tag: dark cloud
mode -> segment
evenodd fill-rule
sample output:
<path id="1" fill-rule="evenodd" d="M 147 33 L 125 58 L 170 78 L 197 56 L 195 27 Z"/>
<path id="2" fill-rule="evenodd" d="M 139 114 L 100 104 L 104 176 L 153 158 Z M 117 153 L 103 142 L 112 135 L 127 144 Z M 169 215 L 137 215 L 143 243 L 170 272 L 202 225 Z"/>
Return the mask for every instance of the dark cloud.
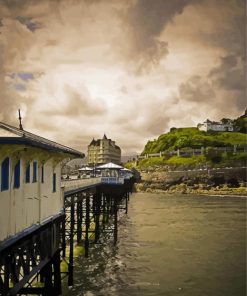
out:
<path id="1" fill-rule="evenodd" d="M 181 14 L 185 6 L 195 1 L 191 0 L 175 0 L 171 1 L 157 0 L 153 1 L 147 0 L 137 0 L 134 6 L 132 6 L 128 9 L 126 18 L 128 23 L 131 37 L 131 46 L 128 59 L 129 58 L 137 62 L 137 68 L 136 73 L 139 74 L 153 66 L 159 64 L 161 58 L 168 54 L 168 43 L 159 40 L 159 36 L 167 24 L 172 21 L 175 15 Z"/>
<path id="2" fill-rule="evenodd" d="M 216 67 L 211 70 L 208 76 L 209 79 L 211 79 L 213 86 L 218 89 L 224 90 L 225 94 L 225 100 L 231 100 L 237 106 L 240 111 L 246 108 L 247 101 L 246 100 L 246 81 L 245 64 L 240 57 L 233 55 L 228 55 L 220 59 L 220 64 Z"/>
<path id="3" fill-rule="evenodd" d="M 33 32 L 37 30 L 38 29 L 42 28 L 42 27 L 41 23 L 37 22 L 34 21 L 31 17 L 19 16 L 16 18 L 21 24 L 25 25 L 27 29 Z"/>
<path id="4" fill-rule="evenodd" d="M 215 100 L 215 93 L 211 84 L 203 79 L 200 75 L 195 75 L 190 78 L 179 86 L 179 93 L 180 99 L 186 102 L 190 102 L 190 101 L 199 103 L 205 101 L 211 101 Z"/>
<path id="5" fill-rule="evenodd" d="M 246 45 L 245 47 L 246 39 L 246 0 L 220 0 L 213 2 L 218 5 L 219 13 L 218 11 L 219 17 L 219 28 L 210 33 L 211 34 L 202 33 L 202 39 L 209 42 L 211 46 L 217 46 L 226 49 L 229 55 L 233 55 L 241 57 L 243 59 L 245 59 L 246 51 Z M 220 17 L 226 14 L 227 16 L 225 20 Z"/>
<path id="6" fill-rule="evenodd" d="M 244 66 L 242 62 L 240 60 L 240 65 L 238 65 L 238 59 L 236 56 L 232 55 L 227 55 L 229 56 L 222 57 L 221 60 L 220 65 L 212 69 L 207 77 L 211 78 L 215 85 L 225 89 L 225 90 L 229 90 L 244 91 L 245 87 L 245 79 Z"/>

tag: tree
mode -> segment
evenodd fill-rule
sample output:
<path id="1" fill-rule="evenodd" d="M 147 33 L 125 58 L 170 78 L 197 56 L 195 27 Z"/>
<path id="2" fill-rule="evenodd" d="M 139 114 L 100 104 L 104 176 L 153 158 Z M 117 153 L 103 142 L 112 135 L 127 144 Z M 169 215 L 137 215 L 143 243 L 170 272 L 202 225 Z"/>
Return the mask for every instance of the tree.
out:
<path id="1" fill-rule="evenodd" d="M 221 121 L 222 124 L 229 124 L 233 123 L 233 120 L 232 120 L 228 118 L 222 118 Z"/>

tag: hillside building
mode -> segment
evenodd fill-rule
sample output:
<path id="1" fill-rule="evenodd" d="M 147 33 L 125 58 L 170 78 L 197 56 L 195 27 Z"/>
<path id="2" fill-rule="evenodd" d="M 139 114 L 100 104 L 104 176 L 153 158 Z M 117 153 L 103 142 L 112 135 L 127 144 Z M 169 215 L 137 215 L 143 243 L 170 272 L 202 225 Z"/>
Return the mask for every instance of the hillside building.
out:
<path id="1" fill-rule="evenodd" d="M 61 162 L 66 159 L 77 158 L 83 158 L 85 154 L 65 146 L 25 131 L 20 126 L 20 129 L 4 123 L 0 123 L 0 219 L 0 242 L 17 235 L 21 236 L 29 229 L 43 225 L 50 219 L 56 220 L 63 214 L 64 202 L 64 194 L 61 185 Z"/>
<path id="2" fill-rule="evenodd" d="M 93 139 L 88 147 L 88 164 L 90 165 L 94 165 L 105 164 L 111 162 L 116 164 L 120 164 L 121 162 L 121 151 L 120 147 L 115 144 L 115 141 L 110 140 L 112 139 L 107 139 L 106 135 L 104 135 L 102 139 L 98 139 L 98 140 Z"/>
<path id="3" fill-rule="evenodd" d="M 207 119 L 204 123 L 200 124 L 197 125 L 197 128 L 202 131 L 217 131 L 221 132 L 222 131 L 226 131 L 230 132 L 234 131 L 234 129 L 233 125 L 231 121 L 229 121 L 225 123 L 221 122 L 217 122 L 211 121 Z"/>

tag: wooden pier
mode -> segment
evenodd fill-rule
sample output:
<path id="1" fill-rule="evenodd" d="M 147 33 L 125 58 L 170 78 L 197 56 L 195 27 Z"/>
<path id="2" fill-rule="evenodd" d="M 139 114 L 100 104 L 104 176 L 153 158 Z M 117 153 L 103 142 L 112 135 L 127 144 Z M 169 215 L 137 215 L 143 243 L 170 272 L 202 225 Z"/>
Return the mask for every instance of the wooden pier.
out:
<path id="1" fill-rule="evenodd" d="M 99 178 L 81 179 L 61 182 L 61 167 L 63 162 L 75 158 L 82 158 L 86 156 L 81 152 L 33 134 L 24 130 L 0 122 L 0 295 L 62 295 L 62 278 L 67 277 L 68 286 L 73 286 L 74 252 L 74 244 L 83 246 L 86 257 L 90 256 L 90 245 L 98 243 L 103 235 L 107 235 L 113 244 L 117 242 L 118 228 L 118 212 L 123 209 L 127 214 L 129 194 L 132 190 L 134 179 L 128 176 L 123 177 L 110 175 Z M 61 271 L 61 262 L 66 262 L 67 266 L 66 271 Z"/>
<path id="2" fill-rule="evenodd" d="M 89 257 L 91 245 L 99 242 L 101 236 L 107 235 L 110 241 L 115 245 L 117 241 L 118 231 L 118 214 L 120 210 L 128 212 L 128 202 L 134 181 L 133 179 L 127 179 L 118 183 L 105 183 L 100 181 L 100 178 L 89 180 L 80 180 L 76 182 L 70 181 L 62 183 L 64 194 L 64 210 L 41 225 L 28 230 L 23 236 L 8 241 L 8 244 L 3 244 L 0 248 L 0 295 L 25 295 L 29 294 L 40 295 L 62 295 L 61 279 L 66 274 L 69 287 L 73 285 L 74 253 L 74 248 L 75 244 L 83 246 L 85 251 L 85 257 Z M 60 264 L 63 259 L 67 263 L 68 269 L 65 273 L 60 271 Z"/>

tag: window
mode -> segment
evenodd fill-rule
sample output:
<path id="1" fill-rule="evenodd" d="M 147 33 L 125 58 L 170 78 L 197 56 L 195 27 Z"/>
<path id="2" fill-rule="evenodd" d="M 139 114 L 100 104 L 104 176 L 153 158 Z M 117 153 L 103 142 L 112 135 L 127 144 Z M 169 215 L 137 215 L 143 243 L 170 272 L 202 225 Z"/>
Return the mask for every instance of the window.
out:
<path id="1" fill-rule="evenodd" d="M 26 171 L 25 179 L 26 183 L 30 183 L 30 162 L 27 166 Z"/>
<path id="2" fill-rule="evenodd" d="M 14 188 L 19 188 L 20 186 L 20 161 L 19 159 L 14 168 Z"/>
<path id="3" fill-rule="evenodd" d="M 9 189 L 9 159 L 8 157 L 4 159 L 1 166 L 1 191 L 4 191 Z"/>
<path id="4" fill-rule="evenodd" d="M 42 164 L 41 169 L 41 183 L 44 183 L 44 164 Z"/>
<path id="5" fill-rule="evenodd" d="M 37 182 L 37 163 L 35 160 L 33 163 L 33 183 Z"/>
<path id="6" fill-rule="evenodd" d="M 56 173 L 53 173 L 53 192 L 56 192 Z"/>

